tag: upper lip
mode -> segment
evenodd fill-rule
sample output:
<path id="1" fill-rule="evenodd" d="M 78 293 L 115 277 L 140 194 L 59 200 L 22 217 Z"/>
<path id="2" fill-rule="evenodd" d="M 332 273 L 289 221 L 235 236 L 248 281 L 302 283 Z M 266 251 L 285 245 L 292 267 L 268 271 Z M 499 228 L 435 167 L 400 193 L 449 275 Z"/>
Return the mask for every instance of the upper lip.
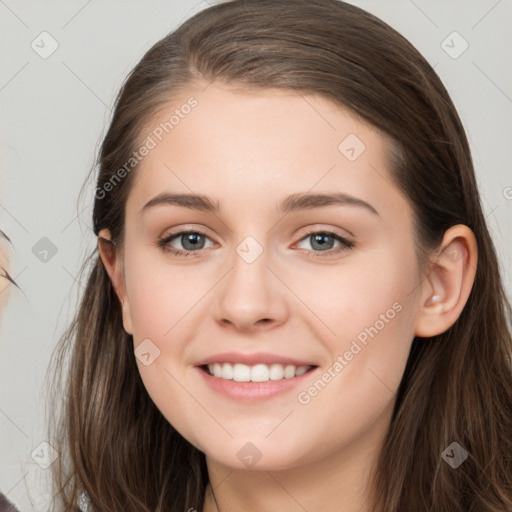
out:
<path id="1" fill-rule="evenodd" d="M 276 354 L 264 353 L 259 353 L 247 354 L 232 352 L 226 352 L 213 355 L 202 360 L 197 363 L 196 366 L 202 366 L 217 363 L 229 363 L 233 364 L 240 363 L 250 366 L 258 364 L 270 364 L 275 363 L 284 365 L 305 366 L 316 366 L 314 363 Z"/>

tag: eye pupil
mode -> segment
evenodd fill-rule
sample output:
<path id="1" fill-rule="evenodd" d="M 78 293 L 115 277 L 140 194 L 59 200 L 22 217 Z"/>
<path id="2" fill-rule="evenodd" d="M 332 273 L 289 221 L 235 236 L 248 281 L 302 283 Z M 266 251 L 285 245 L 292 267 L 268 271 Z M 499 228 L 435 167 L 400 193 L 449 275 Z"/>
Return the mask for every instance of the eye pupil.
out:
<path id="1" fill-rule="evenodd" d="M 195 233 L 188 233 L 183 235 L 182 234 L 182 239 L 183 247 L 186 249 L 194 249 L 201 248 L 203 247 L 199 247 L 201 241 L 197 241 L 203 236 L 201 234 Z M 188 248 L 186 245 L 190 243 L 191 244 Z M 203 239 L 203 243 L 204 245 L 204 241 Z"/>
<path id="2" fill-rule="evenodd" d="M 316 235 L 312 235 L 313 240 L 312 247 L 316 246 L 315 245 L 315 244 L 319 244 L 319 248 L 325 248 L 325 246 L 330 244 L 324 240 L 327 238 L 332 240 L 333 238 L 332 236 L 325 234 L 314 234 Z"/>

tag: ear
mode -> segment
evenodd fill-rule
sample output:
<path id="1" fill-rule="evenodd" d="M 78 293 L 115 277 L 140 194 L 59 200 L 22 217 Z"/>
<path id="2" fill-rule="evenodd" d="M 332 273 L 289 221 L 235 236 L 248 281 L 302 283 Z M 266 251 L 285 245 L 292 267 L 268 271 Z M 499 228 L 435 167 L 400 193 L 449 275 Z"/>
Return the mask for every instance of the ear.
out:
<path id="1" fill-rule="evenodd" d="M 115 291 L 119 299 L 122 308 L 123 324 L 125 331 L 129 334 L 133 334 L 132 321 L 128 298 L 126 292 L 122 259 L 111 240 L 110 230 L 106 229 L 102 229 L 98 236 L 98 247 L 100 256 L 104 266 L 109 276 Z"/>
<path id="2" fill-rule="evenodd" d="M 447 331 L 456 321 L 460 315 L 466 303 L 472 288 L 476 272 L 478 258 L 476 238 L 470 228 L 464 225 L 456 225 L 448 229 L 445 233 L 439 249 L 435 254 L 435 258 L 423 283 L 419 297 L 421 302 L 415 324 L 415 336 L 422 337 L 431 337 Z"/>

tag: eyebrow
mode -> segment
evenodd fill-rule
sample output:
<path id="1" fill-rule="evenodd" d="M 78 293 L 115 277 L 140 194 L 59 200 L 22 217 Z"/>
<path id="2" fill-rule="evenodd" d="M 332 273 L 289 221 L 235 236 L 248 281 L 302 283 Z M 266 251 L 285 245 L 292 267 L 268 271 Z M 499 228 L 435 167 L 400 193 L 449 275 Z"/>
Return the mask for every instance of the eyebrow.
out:
<path id="1" fill-rule="evenodd" d="M 277 213 L 287 213 L 296 211 L 312 209 L 320 207 L 335 205 L 342 206 L 353 206 L 362 207 L 376 216 L 380 216 L 377 210 L 370 204 L 363 200 L 344 193 L 339 192 L 337 193 L 299 193 L 293 194 L 285 198 L 276 208 Z M 218 201 L 213 201 L 210 197 L 200 194 L 184 194 L 162 193 L 153 198 L 142 207 L 141 215 L 147 211 L 159 205 L 166 205 L 179 206 L 195 210 L 207 212 L 219 212 L 220 206 Z"/>

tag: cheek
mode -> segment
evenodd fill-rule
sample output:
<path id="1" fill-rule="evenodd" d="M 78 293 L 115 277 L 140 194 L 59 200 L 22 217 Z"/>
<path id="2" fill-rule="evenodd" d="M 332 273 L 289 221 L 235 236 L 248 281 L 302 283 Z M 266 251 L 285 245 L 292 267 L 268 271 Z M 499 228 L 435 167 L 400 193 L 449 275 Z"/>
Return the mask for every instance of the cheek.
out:
<path id="1" fill-rule="evenodd" d="M 167 343 L 173 337 L 175 328 L 180 328 L 190 320 L 188 316 L 201 296 L 205 292 L 201 290 L 207 286 L 195 272 L 182 272 L 178 266 L 165 265 L 162 261 L 157 260 L 148 265 L 147 260 L 141 256 L 138 260 L 147 262 L 138 264 L 135 257 L 129 268 L 127 264 L 127 290 L 134 333 L 135 344 L 145 338 L 151 338 L 162 350 L 171 344 Z"/>
<path id="2" fill-rule="evenodd" d="M 134 349 L 138 367 L 144 386 L 153 402 L 171 424 L 190 441 L 200 447 L 200 440 L 193 435 L 193 427 L 200 412 L 195 406 L 188 383 L 190 371 L 182 365 L 190 339 L 194 337 L 194 331 L 197 327 L 197 318 L 194 318 L 194 305 L 205 292 L 198 288 L 200 283 L 191 282 L 191 273 L 186 280 L 178 269 L 160 265 L 134 265 L 130 271 L 127 267 L 127 286 L 133 330 Z"/>
<path id="3" fill-rule="evenodd" d="M 311 268 L 306 272 L 301 273 L 300 278 L 291 271 L 285 276 L 285 281 L 294 283 L 294 292 L 308 308 L 302 307 L 303 314 L 296 310 L 303 318 L 318 326 L 316 330 L 319 337 L 329 341 L 330 348 L 338 351 L 348 349 L 351 340 L 358 338 L 363 342 L 378 335 L 380 339 L 385 339 L 393 333 L 401 332 L 403 325 L 409 326 L 411 318 L 406 313 L 415 297 L 416 275 L 416 260 L 413 250 L 404 251 L 391 246 L 384 249 L 370 252 L 338 266 Z"/>
<path id="4" fill-rule="evenodd" d="M 379 289 L 359 288 L 350 294 L 338 299 L 337 320 L 333 325 L 337 335 L 323 338 L 329 350 L 331 361 L 323 371 L 297 391 L 297 402 L 301 404 L 297 418 L 301 418 L 300 427 L 302 431 L 314 432 L 318 439 L 330 440 L 332 449 L 354 440 L 363 432 L 380 419 L 390 417 L 398 388 L 402 379 L 413 336 L 413 307 L 407 294 L 411 291 L 404 283 L 368 275 L 368 283 L 379 282 Z M 339 427 L 333 431 L 333 424 Z"/>
<path id="5" fill-rule="evenodd" d="M 375 257 L 372 265 L 366 263 L 359 268 L 334 273 L 328 281 L 329 285 L 324 295 L 318 292 L 308 294 L 309 305 L 329 328 L 329 335 L 324 334 L 323 339 L 332 363 L 326 372 L 320 376 L 321 382 L 312 382 L 309 390 L 305 388 L 301 403 L 314 403 L 312 410 L 330 403 L 342 403 L 355 413 L 350 416 L 352 422 L 363 421 L 363 416 L 377 414 L 380 408 L 385 406 L 393 396 L 402 378 L 414 333 L 414 311 L 416 260 L 413 251 L 407 252 L 390 250 Z M 346 410 L 336 409 L 341 418 L 346 414 Z"/>

